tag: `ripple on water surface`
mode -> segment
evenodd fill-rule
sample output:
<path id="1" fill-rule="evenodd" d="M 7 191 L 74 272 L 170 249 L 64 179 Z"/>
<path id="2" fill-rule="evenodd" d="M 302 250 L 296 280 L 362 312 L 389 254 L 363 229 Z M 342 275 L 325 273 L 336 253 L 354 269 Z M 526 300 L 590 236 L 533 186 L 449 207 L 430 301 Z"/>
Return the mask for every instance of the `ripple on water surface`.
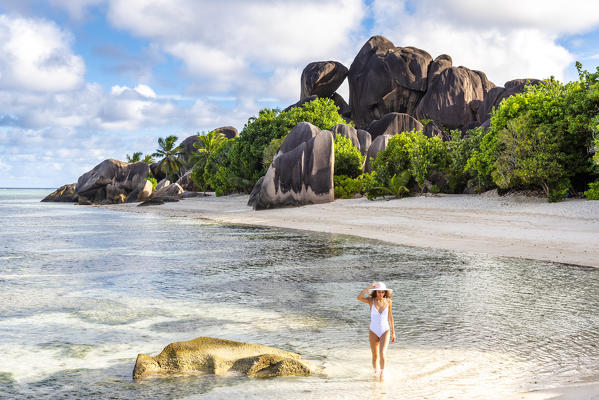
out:
<path id="1" fill-rule="evenodd" d="M 518 392 L 595 379 L 599 372 L 599 270 L 532 261 L 404 247 L 336 235 L 210 224 L 197 220 L 122 213 L 65 204 L 39 204 L 43 192 L 0 192 L 0 352 L 5 359 L 0 371 L 0 398 L 139 398 L 228 398 L 242 391 L 247 398 L 518 398 Z M 131 372 L 137 353 L 157 354 L 166 344 L 199 336 L 214 336 L 269 345 L 299 352 L 322 368 L 323 373 L 312 377 L 257 380 L 234 376 L 170 378 L 131 382 Z M 393 307 L 399 342 L 390 346 L 386 382 L 377 384 L 371 377 L 368 341 L 368 307 L 354 300 L 358 292 L 374 280 L 383 280 L 395 290 Z"/>

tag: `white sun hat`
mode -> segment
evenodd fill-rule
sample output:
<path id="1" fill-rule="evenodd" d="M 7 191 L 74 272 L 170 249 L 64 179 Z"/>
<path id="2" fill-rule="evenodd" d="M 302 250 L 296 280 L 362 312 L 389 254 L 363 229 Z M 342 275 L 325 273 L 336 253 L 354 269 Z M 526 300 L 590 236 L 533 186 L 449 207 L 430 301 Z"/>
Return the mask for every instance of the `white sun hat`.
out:
<path id="1" fill-rule="evenodd" d="M 371 293 L 374 291 L 382 290 L 392 292 L 393 290 L 389 288 L 386 287 L 385 283 L 381 282 L 378 282 L 374 288 L 369 290 L 369 293 Z"/>

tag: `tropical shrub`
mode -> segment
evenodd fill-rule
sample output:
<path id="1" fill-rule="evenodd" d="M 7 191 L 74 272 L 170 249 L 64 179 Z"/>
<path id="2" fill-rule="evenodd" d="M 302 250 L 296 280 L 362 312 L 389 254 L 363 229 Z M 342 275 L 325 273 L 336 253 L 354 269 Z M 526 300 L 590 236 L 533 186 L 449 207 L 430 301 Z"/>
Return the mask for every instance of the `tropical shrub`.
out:
<path id="1" fill-rule="evenodd" d="M 589 189 L 584 192 L 585 197 L 589 200 L 599 200 L 599 180 L 594 182 L 589 183 L 588 188 Z"/>
<path id="2" fill-rule="evenodd" d="M 409 188 L 407 187 L 412 177 L 409 170 L 405 170 L 400 174 L 395 174 L 390 180 L 388 186 L 379 186 L 373 185 L 367 189 L 366 194 L 368 199 L 371 200 L 388 195 L 394 196 L 397 198 L 401 198 L 409 196 L 410 192 Z"/>
<path id="3" fill-rule="evenodd" d="M 475 174 L 472 169 L 467 168 L 467 164 L 468 160 L 474 152 L 480 148 L 481 139 L 485 134 L 483 127 L 478 127 L 467 131 L 463 138 L 461 130 L 454 130 L 450 132 L 450 139 L 447 143 L 448 157 L 448 163 L 445 171 L 445 175 L 448 181 L 449 189 L 449 193 L 462 193 L 466 187 L 476 187 L 479 192 L 484 188 L 480 177 Z"/>
<path id="4" fill-rule="evenodd" d="M 284 137 L 272 139 L 268 146 L 264 150 L 262 162 L 265 168 L 268 169 L 272 162 L 276 153 L 284 141 L 287 136 L 286 134 Z"/>
<path id="5" fill-rule="evenodd" d="M 215 191 L 216 196 L 222 196 L 234 192 L 239 186 L 238 177 L 231 172 L 231 159 L 228 155 L 238 139 L 233 139 L 226 139 L 218 142 L 213 150 L 207 157 L 204 169 L 203 178 L 204 184 Z"/>
<path id="6" fill-rule="evenodd" d="M 339 198 L 348 199 L 353 197 L 357 194 L 364 194 L 374 186 L 374 177 L 372 173 L 366 173 L 354 178 L 344 175 L 334 176 L 334 182 L 335 198 Z"/>
<path id="7" fill-rule="evenodd" d="M 495 184 L 506 189 L 527 186 L 542 188 L 550 201 L 560 200 L 569 190 L 580 191 L 597 176 L 597 166 L 593 164 L 590 150 L 593 145 L 593 131 L 596 127 L 599 110 L 599 67 L 596 73 L 591 74 L 582 70 L 582 66 L 578 62 L 579 81 L 562 84 L 552 79 L 538 85 L 526 87 L 524 92 L 503 100 L 499 108 L 492 113 L 491 126 L 481 141 L 480 149 L 473 152 L 467 163 L 467 168 L 473 171 L 483 182 L 490 177 Z"/>
<path id="8" fill-rule="evenodd" d="M 409 161 L 409 169 L 410 173 L 415 180 L 419 187 L 421 192 L 423 191 L 425 182 L 434 171 L 438 171 L 446 169 L 448 162 L 448 156 L 447 149 L 442 140 L 438 137 L 427 138 L 421 130 L 402 133 L 410 139 L 407 146 Z"/>
<path id="9" fill-rule="evenodd" d="M 339 134 L 336 134 L 334 140 L 334 175 L 344 175 L 354 179 L 362 173 L 362 167 L 364 163 L 364 157 L 356 147 L 352 144 L 352 140 Z"/>
<path id="10" fill-rule="evenodd" d="M 408 149 L 410 142 L 410 135 L 398 134 L 389 139 L 386 149 L 378 153 L 372 164 L 375 174 L 377 182 L 380 186 L 388 187 L 393 176 L 400 174 L 409 169 L 409 153 Z"/>
<path id="11" fill-rule="evenodd" d="M 231 173 L 248 183 L 237 189 L 244 190 L 252 187 L 259 178 L 265 174 L 267 167 L 263 162 L 265 149 L 274 139 L 281 138 L 300 122 L 309 122 L 323 129 L 331 129 L 335 124 L 346 123 L 338 112 L 338 108 L 331 99 L 322 98 L 314 100 L 299 107 L 294 107 L 284 113 L 271 109 L 262 109 L 257 117 L 250 118 L 240 133 L 239 139 L 230 150 L 231 166 Z"/>
<path id="12" fill-rule="evenodd" d="M 214 153 L 221 143 L 227 140 L 224 134 L 217 131 L 211 131 L 204 135 L 198 134 L 199 141 L 193 144 L 197 151 L 192 153 L 189 159 L 189 167 L 192 171 L 190 177 L 198 189 L 205 192 L 209 187 L 204 176 L 206 165 L 210 155 Z"/>

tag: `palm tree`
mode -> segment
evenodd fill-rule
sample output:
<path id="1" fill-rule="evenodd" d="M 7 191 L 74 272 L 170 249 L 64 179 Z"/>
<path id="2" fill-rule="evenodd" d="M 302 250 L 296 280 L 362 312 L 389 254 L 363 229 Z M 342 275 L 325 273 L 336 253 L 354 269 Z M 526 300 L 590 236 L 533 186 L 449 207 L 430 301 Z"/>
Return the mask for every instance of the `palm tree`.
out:
<path id="1" fill-rule="evenodd" d="M 132 163 L 137 162 L 141 160 L 142 152 L 134 152 L 132 156 L 129 156 L 129 154 L 126 155 L 126 158 L 128 163 Z"/>
<path id="2" fill-rule="evenodd" d="M 160 158 L 159 167 L 167 176 L 171 181 L 175 181 L 181 174 L 183 166 L 183 161 L 180 156 L 181 150 L 180 146 L 175 146 L 175 142 L 178 140 L 177 136 L 172 135 L 165 138 L 159 138 L 158 141 L 159 148 L 151 155 Z"/>
<path id="3" fill-rule="evenodd" d="M 146 154 L 143 159 L 142 161 L 148 164 L 152 164 L 156 161 L 155 160 L 152 154 Z"/>
<path id="4" fill-rule="evenodd" d="M 215 152 L 220 143 L 222 143 L 227 140 L 225 135 L 217 131 L 212 131 L 207 134 L 202 134 L 198 133 L 197 136 L 199 140 L 193 146 L 198 150 L 190 155 L 188 166 L 193 172 L 191 177 L 197 187 L 205 192 L 208 188 L 204 178 L 204 170 L 209 157 Z"/>

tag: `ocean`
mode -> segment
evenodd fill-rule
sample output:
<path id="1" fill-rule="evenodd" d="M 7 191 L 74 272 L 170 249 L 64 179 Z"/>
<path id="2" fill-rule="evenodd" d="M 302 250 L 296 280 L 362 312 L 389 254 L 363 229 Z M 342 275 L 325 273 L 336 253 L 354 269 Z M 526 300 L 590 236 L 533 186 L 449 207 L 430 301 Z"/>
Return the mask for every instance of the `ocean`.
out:
<path id="1" fill-rule="evenodd" d="M 519 398 L 519 393 L 599 380 L 599 269 L 518 259 L 401 246 L 348 236 L 267 228 L 216 224 L 198 219 L 118 212 L 95 207 L 39 202 L 51 189 L 0 189 L 0 399 L 86 399 L 90 398 L 207 399 L 247 398 L 252 399 L 498 399 Z M 203 335 L 272 346 L 299 353 L 318 367 L 319 373 L 308 377 L 257 379 L 233 375 L 153 378 L 134 382 L 131 376 L 137 353 L 158 354 L 168 343 L 193 339 Z M 393 306 L 398 342 L 389 345 L 385 382 L 377 382 L 372 375 L 368 340 L 369 306 L 356 300 L 357 293 L 374 281 L 383 281 L 394 290 Z"/>

